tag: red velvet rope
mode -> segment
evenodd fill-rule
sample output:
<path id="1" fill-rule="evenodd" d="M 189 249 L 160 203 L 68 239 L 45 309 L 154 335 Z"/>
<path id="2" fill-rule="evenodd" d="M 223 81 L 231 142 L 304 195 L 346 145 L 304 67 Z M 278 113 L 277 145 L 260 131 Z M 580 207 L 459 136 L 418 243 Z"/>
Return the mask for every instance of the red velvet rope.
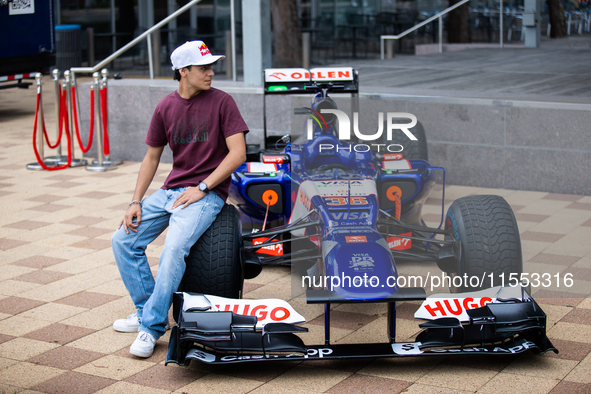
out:
<path id="1" fill-rule="evenodd" d="M 91 89 L 90 102 L 90 127 L 89 134 L 88 143 L 86 147 L 83 145 L 78 127 L 78 122 L 76 100 L 75 96 L 76 94 L 75 88 L 73 85 L 71 88 L 72 95 L 73 115 L 77 141 L 82 152 L 84 153 L 88 152 L 91 148 L 94 130 L 94 116 L 95 96 L 93 91 Z"/>
<path id="2" fill-rule="evenodd" d="M 61 142 L 62 130 L 62 124 L 60 120 L 59 118 L 58 120 L 59 125 L 58 132 L 58 137 L 57 142 L 53 145 L 50 143 L 49 138 L 46 131 L 44 119 L 43 120 L 43 132 L 45 139 L 46 142 L 50 149 L 54 149 L 59 146 Z M 56 103 L 56 105 L 61 105 L 62 101 L 63 103 L 62 97 L 63 93 L 60 85 L 59 88 L 60 103 Z M 59 115 L 61 118 L 61 107 L 60 110 L 60 115 Z"/>
<path id="3" fill-rule="evenodd" d="M 104 155 L 110 155 L 110 148 L 108 134 L 108 122 L 107 99 L 107 89 L 106 87 L 100 90 L 101 109 L 103 122 L 104 133 L 103 134 L 103 151 Z"/>
<path id="4" fill-rule="evenodd" d="M 58 121 L 59 122 L 60 138 L 58 141 L 58 145 L 61 138 L 62 124 L 62 120 L 64 121 L 68 146 L 68 163 L 62 166 L 48 167 L 43 161 L 39 154 L 36 143 L 38 117 L 41 100 L 41 95 L 39 92 L 37 95 L 36 114 L 35 112 L 33 139 L 33 145 L 34 151 L 37 161 L 43 169 L 51 171 L 59 170 L 67 168 L 71 165 L 72 158 L 70 153 L 71 151 L 71 140 L 69 130 L 67 108 L 65 90 L 61 95 L 60 104 L 61 102 L 61 108 Z M 43 127 L 43 131 L 47 140 L 47 136 L 45 128 L 44 119 L 42 119 Z"/>

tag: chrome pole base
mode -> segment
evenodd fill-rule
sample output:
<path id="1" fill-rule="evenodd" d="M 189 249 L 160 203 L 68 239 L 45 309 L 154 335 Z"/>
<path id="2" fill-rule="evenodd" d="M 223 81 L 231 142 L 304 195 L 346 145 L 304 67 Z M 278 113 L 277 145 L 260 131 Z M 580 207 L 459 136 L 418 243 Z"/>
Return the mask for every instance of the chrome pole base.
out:
<path id="1" fill-rule="evenodd" d="M 67 163 L 67 161 L 68 157 L 63 155 L 59 155 L 57 156 L 52 156 L 44 158 L 44 163 L 46 162 L 63 163 L 62 165 Z"/>
<path id="2" fill-rule="evenodd" d="M 105 159 L 104 161 L 103 159 L 103 164 L 114 165 L 116 166 L 119 165 L 123 164 L 123 161 L 116 161 L 109 159 Z M 93 165 L 98 164 L 99 164 L 98 160 L 93 160 L 92 163 Z"/>
<path id="3" fill-rule="evenodd" d="M 34 162 L 26 165 L 26 168 L 30 170 L 39 171 L 45 170 L 44 169 L 38 162 Z M 47 161 L 45 158 L 44 162 L 45 166 L 49 167 L 53 167 L 57 166 L 57 163 L 55 162 Z"/>
<path id="4" fill-rule="evenodd" d="M 85 159 L 73 159 L 70 165 L 70 167 L 78 167 L 87 165 L 87 160 Z M 68 163 L 67 159 L 64 161 L 59 161 L 57 164 L 61 166 L 65 165 Z"/>
<path id="5" fill-rule="evenodd" d="M 98 163 L 98 161 L 94 161 L 90 164 L 86 164 L 86 170 L 96 172 L 103 172 L 116 169 L 118 164 L 114 163 L 105 161 L 101 164 Z"/>

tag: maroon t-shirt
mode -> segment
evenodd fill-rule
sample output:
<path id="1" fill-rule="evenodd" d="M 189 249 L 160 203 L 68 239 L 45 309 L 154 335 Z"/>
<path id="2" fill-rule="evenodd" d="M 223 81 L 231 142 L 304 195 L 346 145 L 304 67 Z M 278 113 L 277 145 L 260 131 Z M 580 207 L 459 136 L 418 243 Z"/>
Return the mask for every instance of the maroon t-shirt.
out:
<path id="1" fill-rule="evenodd" d="M 156 107 L 145 141 L 147 145 L 156 147 L 165 146 L 168 142 L 173 154 L 173 168 L 162 188 L 167 189 L 182 187 L 197 186 L 200 180 L 204 180 L 216 169 L 229 152 L 224 139 L 238 133 L 248 133 L 248 128 L 241 115 L 234 100 L 230 95 L 215 88 L 203 91 L 189 99 L 182 98 L 176 91 L 163 99 Z M 225 201 L 228 196 L 228 191 L 231 181 L 230 177 L 213 188 Z"/>

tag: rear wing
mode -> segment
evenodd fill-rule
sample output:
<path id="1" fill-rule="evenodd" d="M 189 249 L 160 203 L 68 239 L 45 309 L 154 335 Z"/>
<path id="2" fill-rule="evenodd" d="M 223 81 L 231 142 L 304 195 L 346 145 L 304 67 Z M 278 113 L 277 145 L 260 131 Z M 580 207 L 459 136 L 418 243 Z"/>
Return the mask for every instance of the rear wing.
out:
<path id="1" fill-rule="evenodd" d="M 357 98 L 359 92 L 358 71 L 350 67 L 321 67 L 312 69 L 298 68 L 273 68 L 264 70 L 263 120 L 263 124 L 264 142 L 263 149 L 267 150 L 268 141 L 266 117 L 266 95 L 291 94 L 314 94 L 318 92 L 329 93 L 347 93 Z"/>
<path id="2" fill-rule="evenodd" d="M 265 69 L 264 74 L 264 94 L 293 94 L 314 93 L 324 88 L 329 90 L 332 93 L 358 93 L 358 71 L 350 67 L 323 67 L 321 68 L 314 68 L 309 70 L 304 68 L 279 68 Z"/>

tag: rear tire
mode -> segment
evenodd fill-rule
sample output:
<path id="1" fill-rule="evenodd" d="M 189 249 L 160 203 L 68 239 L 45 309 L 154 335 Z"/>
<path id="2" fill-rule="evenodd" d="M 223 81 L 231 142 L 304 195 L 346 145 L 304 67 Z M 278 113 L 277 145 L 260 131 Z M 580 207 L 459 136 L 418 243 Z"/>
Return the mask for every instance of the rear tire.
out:
<path id="1" fill-rule="evenodd" d="M 185 272 L 178 291 L 208 294 L 231 298 L 241 298 L 244 279 L 240 259 L 241 237 L 241 225 L 238 213 L 233 205 L 225 204 L 212 224 L 193 246 L 185 260 L 186 264 Z"/>
<path id="2" fill-rule="evenodd" d="M 461 247 L 461 260 L 459 266 L 453 274 L 457 276 L 478 277 L 480 286 L 471 286 L 463 281 L 461 287 L 452 286 L 452 292 L 472 291 L 511 283 L 510 278 L 511 272 L 520 276 L 523 270 L 522 253 L 519 231 L 515 216 L 511 208 L 503 197 L 492 195 L 480 195 L 461 198 L 453 202 L 448 210 L 445 221 L 445 229 L 453 234 L 454 238 L 460 241 Z"/>

